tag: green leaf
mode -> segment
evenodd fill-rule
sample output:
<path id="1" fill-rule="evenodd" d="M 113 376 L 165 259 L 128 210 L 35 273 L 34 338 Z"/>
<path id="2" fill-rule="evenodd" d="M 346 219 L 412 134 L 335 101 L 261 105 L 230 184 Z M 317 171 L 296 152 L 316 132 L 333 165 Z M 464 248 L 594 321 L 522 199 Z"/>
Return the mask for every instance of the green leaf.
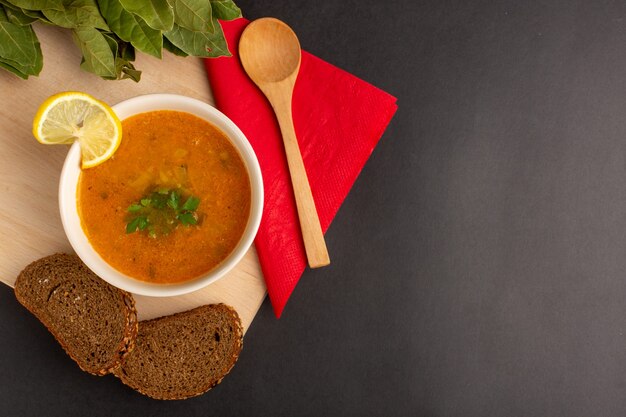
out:
<path id="1" fill-rule="evenodd" d="M 173 44 L 189 55 L 200 57 L 208 57 L 231 56 L 228 50 L 221 27 L 218 22 L 215 34 L 200 32 L 195 32 L 181 27 L 175 24 L 172 30 L 164 33 L 165 37 Z"/>
<path id="2" fill-rule="evenodd" d="M 196 219 L 192 213 L 182 213 L 177 216 L 178 220 L 184 225 L 188 226 L 197 224 L 197 220 Z"/>
<path id="3" fill-rule="evenodd" d="M 141 71 L 136 69 L 135 68 L 132 62 L 128 60 L 121 57 L 116 57 L 115 62 L 117 75 L 117 79 L 130 79 L 136 82 L 139 82 L 141 77 Z"/>
<path id="4" fill-rule="evenodd" d="M 102 17 L 95 0 L 63 0 L 64 10 L 45 9 L 41 12 L 54 24 L 66 28 L 76 28 L 80 26 L 86 26 L 106 30 L 110 30 Z"/>
<path id="5" fill-rule="evenodd" d="M 134 61 L 135 59 L 135 48 L 130 44 L 126 42 L 125 42 L 119 45 L 120 52 L 119 50 L 119 56 L 123 59 L 127 61 Z"/>
<path id="6" fill-rule="evenodd" d="M 127 233 L 131 233 L 137 230 L 142 231 L 147 229 L 149 237 L 156 237 L 169 234 L 180 224 L 188 226 L 197 224 L 198 220 L 195 210 L 200 205 L 200 198 L 193 196 L 186 197 L 182 188 L 171 189 L 163 188 L 156 188 L 138 202 L 130 205 L 127 209 L 129 213 L 126 218 L 127 222 Z M 181 201 L 185 198 L 185 203 L 181 208 Z"/>
<path id="7" fill-rule="evenodd" d="M 215 27 L 216 22 L 213 21 L 211 4 L 205 0 L 171 0 L 174 12 L 174 22 L 180 26 L 192 31 L 207 32 L 214 33 L 216 28 Z"/>
<path id="8" fill-rule="evenodd" d="M 123 79 L 127 79 L 129 78 L 136 82 L 140 81 L 141 71 L 136 70 L 131 61 L 135 58 L 134 48 L 128 43 L 123 41 L 113 33 L 103 33 L 104 36 L 115 58 L 115 62 L 116 76 L 103 76 L 102 78 L 109 80 Z"/>
<path id="9" fill-rule="evenodd" d="M 148 220 L 146 219 L 147 218 L 142 216 L 137 218 L 138 222 L 138 224 L 137 226 L 139 230 L 145 230 L 148 225 Z"/>
<path id="10" fill-rule="evenodd" d="M 82 69 L 93 73 L 102 77 L 116 77 L 115 58 L 104 35 L 96 29 L 91 27 L 81 27 L 74 29 L 74 39 L 83 54 L 83 62 L 80 64 Z"/>
<path id="11" fill-rule="evenodd" d="M 165 37 L 163 37 L 163 47 L 170 52 L 178 56 L 186 57 L 190 55 L 188 54 L 177 47 L 173 44 Z"/>
<path id="12" fill-rule="evenodd" d="M 3 68 L 23 79 L 28 79 L 29 75 L 22 72 L 11 65 L 0 60 L 0 68 Z"/>
<path id="13" fill-rule="evenodd" d="M 4 18 L 0 18 L 0 20 L 7 21 L 22 26 L 26 26 L 31 24 L 38 19 L 33 17 L 28 16 L 20 9 L 12 5 L 8 6 L 1 1 L 0 0 L 0 5 L 5 5 L 4 6 Z M 1 10 L 3 6 L 0 6 Z"/>
<path id="14" fill-rule="evenodd" d="M 224 20 L 232 20 L 241 17 L 241 11 L 235 4 L 232 0 L 209 0 L 212 7 L 213 16 L 217 19 Z"/>
<path id="15" fill-rule="evenodd" d="M 116 68 L 119 74 L 121 70 L 121 79 L 130 79 L 136 82 L 139 82 L 141 78 L 141 71 L 136 69 L 132 63 L 118 58 L 116 61 Z"/>
<path id="16" fill-rule="evenodd" d="M 136 82 L 140 81 L 141 75 L 141 71 L 135 69 L 135 68 L 131 62 L 122 59 L 118 57 L 115 60 L 116 75 L 108 77 L 101 77 L 107 80 L 114 80 L 131 79 Z"/>
<path id="17" fill-rule="evenodd" d="M 140 217 L 136 217 L 129 222 L 126 227 L 126 234 L 135 232 L 138 229 L 139 225 L 139 221 Z"/>
<path id="18" fill-rule="evenodd" d="M 126 229 L 126 233 L 132 233 L 138 230 L 141 231 L 145 230 L 149 225 L 149 223 L 148 219 L 144 216 L 139 216 L 132 218 L 127 224 Z"/>
<path id="19" fill-rule="evenodd" d="M 131 44 L 141 51 L 160 59 L 162 56 L 163 38 L 162 31 L 151 28 L 143 19 L 138 19 L 136 28 L 134 29 L 130 39 Z"/>
<path id="20" fill-rule="evenodd" d="M 7 2 L 21 9 L 36 10 L 50 9 L 62 11 L 64 10 L 63 0 L 7 0 Z"/>
<path id="21" fill-rule="evenodd" d="M 7 65 L 26 75 L 38 75 L 43 67 L 43 58 L 39 42 L 31 26 L 21 26 L 5 21 L 0 21 L 0 60 L 6 64 L 3 68 L 7 69 Z"/>
<path id="22" fill-rule="evenodd" d="M 54 25 L 48 18 L 44 16 L 42 12 L 38 10 L 33 10 L 21 9 L 24 14 L 29 17 L 37 19 L 43 23 L 47 24 Z"/>
<path id="23" fill-rule="evenodd" d="M 178 209 L 180 196 L 176 191 L 173 191 L 170 195 L 168 202 L 167 201 L 168 206 L 175 210 L 177 210 Z"/>
<path id="24" fill-rule="evenodd" d="M 200 202 L 200 199 L 194 196 L 190 196 L 186 201 L 182 207 L 182 210 L 188 211 L 192 211 L 196 210 Z"/>
<path id="25" fill-rule="evenodd" d="M 112 33 L 108 33 L 102 32 L 102 34 L 107 42 L 112 53 L 114 57 L 118 57 L 118 39 Z"/>
<path id="26" fill-rule="evenodd" d="M 166 0 L 120 0 L 123 8 L 130 12 L 135 14 L 144 20 L 152 28 L 157 30 L 166 31 L 170 30 L 174 23 L 174 14 L 172 8 Z"/>
<path id="27" fill-rule="evenodd" d="M 0 4 L 2 4 L 7 12 L 8 15 L 11 10 L 13 13 L 13 19 L 18 20 L 25 22 L 27 18 L 30 19 L 42 21 L 42 22 L 48 24 L 52 23 L 44 16 L 42 12 L 38 10 L 34 10 L 22 9 L 10 3 L 9 4 L 9 0 L 0 0 Z M 8 20 L 17 24 L 15 20 Z M 16 16 L 18 15 L 24 15 L 22 16 Z"/>
<path id="28" fill-rule="evenodd" d="M 142 205 L 136 204 L 132 204 L 132 205 L 128 207 L 127 211 L 130 212 L 137 212 L 141 210 L 143 208 Z"/>
<path id="29" fill-rule="evenodd" d="M 114 32 L 123 40 L 131 43 L 136 48 L 157 58 L 161 58 L 162 42 L 162 36 L 161 31 L 152 28 L 140 17 L 124 9 L 120 0 L 99 0 L 100 9 L 110 28 Z"/>

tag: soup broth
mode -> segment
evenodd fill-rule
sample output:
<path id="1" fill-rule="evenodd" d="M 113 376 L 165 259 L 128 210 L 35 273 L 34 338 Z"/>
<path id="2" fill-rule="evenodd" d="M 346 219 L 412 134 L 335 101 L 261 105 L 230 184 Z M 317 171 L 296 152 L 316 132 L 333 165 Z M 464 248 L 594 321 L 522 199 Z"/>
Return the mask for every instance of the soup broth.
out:
<path id="1" fill-rule="evenodd" d="M 83 228 L 91 244 L 104 260 L 119 271 L 140 280 L 156 283 L 178 283 L 199 277 L 214 268 L 230 254 L 241 239 L 249 217 L 251 200 L 250 180 L 243 161 L 235 148 L 221 131 L 209 122 L 188 113 L 173 111 L 153 111 L 133 116 L 123 121 L 123 140 L 113 157 L 101 165 L 81 171 L 78 188 L 78 210 Z M 200 200 L 193 214 L 196 224 L 172 222 L 166 232 L 153 233 L 145 230 L 126 231 L 134 209 L 141 210 L 147 196 L 173 191 L 180 194 L 180 206 L 191 196 Z"/>

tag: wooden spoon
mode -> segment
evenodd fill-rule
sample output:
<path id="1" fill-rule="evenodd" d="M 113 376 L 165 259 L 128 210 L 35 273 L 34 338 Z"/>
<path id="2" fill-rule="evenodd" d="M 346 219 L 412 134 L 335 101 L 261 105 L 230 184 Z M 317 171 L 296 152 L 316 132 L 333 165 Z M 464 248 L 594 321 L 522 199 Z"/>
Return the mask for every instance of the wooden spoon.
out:
<path id="1" fill-rule="evenodd" d="M 278 120 L 282 134 L 306 252 L 310 268 L 316 268 L 330 264 L 329 257 L 296 136 L 293 124 L 292 111 L 292 95 L 301 60 L 301 51 L 299 42 L 294 32 L 283 22 L 274 18 L 263 18 L 254 21 L 247 26 L 241 37 L 239 45 L 239 55 L 245 71 L 266 96 L 273 108 Z"/>

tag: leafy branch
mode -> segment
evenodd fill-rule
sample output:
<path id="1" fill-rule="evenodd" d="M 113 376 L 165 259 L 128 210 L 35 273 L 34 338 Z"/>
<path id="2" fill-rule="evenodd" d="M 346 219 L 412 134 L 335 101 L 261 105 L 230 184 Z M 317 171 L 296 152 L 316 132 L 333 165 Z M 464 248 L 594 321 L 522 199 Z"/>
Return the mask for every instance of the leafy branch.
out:
<path id="1" fill-rule="evenodd" d="M 81 68 L 105 79 L 129 79 L 139 81 L 141 72 L 134 67 L 135 49 L 161 59 L 163 48 L 179 56 L 216 57 L 230 55 L 219 20 L 230 20 L 241 17 L 241 11 L 232 0 L 0 0 L 0 67 L 5 69 L 24 79 L 39 74 L 43 66 L 43 57 L 39 42 L 32 26 L 35 21 L 72 30 L 74 40 L 82 54 Z"/>

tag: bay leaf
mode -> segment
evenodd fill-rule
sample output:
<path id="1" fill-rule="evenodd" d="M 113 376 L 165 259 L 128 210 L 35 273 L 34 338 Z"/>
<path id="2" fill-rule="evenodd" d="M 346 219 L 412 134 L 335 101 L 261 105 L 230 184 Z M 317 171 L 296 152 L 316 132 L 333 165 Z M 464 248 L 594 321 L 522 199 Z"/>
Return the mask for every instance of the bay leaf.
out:
<path id="1" fill-rule="evenodd" d="M 5 16 L 5 21 L 9 21 L 12 23 L 20 25 L 26 25 L 30 24 L 38 19 L 38 17 L 32 16 L 26 13 L 20 8 L 10 3 L 6 0 L 0 0 L 0 8 L 3 8 Z"/>
<path id="2" fill-rule="evenodd" d="M 116 68 L 118 72 L 118 79 L 130 79 L 136 82 L 139 82 L 141 78 L 141 70 L 136 70 L 132 62 L 127 61 L 122 58 L 118 58 L 116 61 Z"/>
<path id="3" fill-rule="evenodd" d="M 164 36 L 174 45 L 189 55 L 200 57 L 210 57 L 231 56 L 226 43 L 221 26 L 216 21 L 216 32 L 212 34 L 207 32 L 200 32 L 192 31 L 175 24 L 172 30 L 164 33 Z"/>
<path id="4" fill-rule="evenodd" d="M 136 48 L 141 51 L 161 59 L 162 41 L 162 34 L 160 30 L 154 29 L 147 24 L 142 18 L 126 10 L 122 5 L 121 0 L 99 0 L 100 9 L 110 28 L 114 32 L 123 40 L 131 43 Z"/>
<path id="5" fill-rule="evenodd" d="M 41 12 L 54 24 L 66 28 L 76 28 L 80 26 L 89 26 L 100 29 L 109 30 L 108 26 L 102 16 L 95 0 L 63 0 L 64 10 L 45 9 Z"/>
<path id="6" fill-rule="evenodd" d="M 115 58 L 115 76 L 102 76 L 103 79 L 112 80 L 131 79 L 136 82 L 140 81 L 141 71 L 135 69 L 135 68 L 131 61 L 135 59 L 134 48 L 128 43 L 122 40 L 115 33 L 102 33 L 108 44 Z"/>
<path id="7" fill-rule="evenodd" d="M 23 79 L 28 79 L 29 75 L 22 72 L 14 67 L 10 64 L 2 61 L 1 57 L 0 60 L 0 68 L 3 68 Z"/>
<path id="8" fill-rule="evenodd" d="M 0 4 L 2 4 L 7 12 L 10 8 L 10 10 L 14 11 L 19 14 L 20 13 L 26 16 L 26 17 L 41 21 L 44 23 L 48 24 L 52 23 L 38 10 L 33 10 L 23 9 L 10 3 L 9 0 L 0 0 Z"/>
<path id="9" fill-rule="evenodd" d="M 128 61 L 134 61 L 135 59 L 135 49 L 132 44 L 131 44 L 127 42 L 124 42 L 119 45 L 119 56 L 124 59 Z"/>
<path id="10" fill-rule="evenodd" d="M 63 0 L 6 0 L 10 3 L 22 9 L 35 10 L 51 9 L 55 10 L 64 11 Z"/>
<path id="11" fill-rule="evenodd" d="M 162 56 L 163 39 L 162 32 L 151 27 L 142 19 L 137 19 L 137 24 L 133 29 L 130 41 L 133 46 L 139 50 L 160 59 Z"/>
<path id="12" fill-rule="evenodd" d="M 29 25 L 38 20 L 39 19 L 26 15 L 20 8 L 14 8 L 6 7 L 5 11 L 8 17 L 9 21 L 13 23 L 18 25 L 25 26 Z"/>
<path id="13" fill-rule="evenodd" d="M 136 82 L 139 82 L 141 77 L 141 71 L 135 69 L 132 63 L 123 59 L 119 57 L 115 59 L 116 75 L 112 76 L 103 76 L 102 78 L 106 80 L 115 80 L 130 79 Z"/>
<path id="14" fill-rule="evenodd" d="M 241 11 L 232 0 L 209 0 L 212 7 L 213 16 L 217 19 L 224 20 L 232 20 L 241 17 Z"/>
<path id="15" fill-rule="evenodd" d="M 0 21 L 0 59 L 6 64 L 18 70 L 22 73 L 30 75 L 38 75 L 43 67 L 43 58 L 39 42 L 31 26 L 20 26 L 7 21 Z M 2 17 L 6 16 L 6 12 Z"/>
<path id="16" fill-rule="evenodd" d="M 173 44 L 165 37 L 163 37 L 163 47 L 170 52 L 178 56 L 186 57 L 189 55 Z"/>
<path id="17" fill-rule="evenodd" d="M 118 40 L 115 36 L 114 34 L 110 33 L 102 32 L 102 34 L 106 41 L 115 59 L 118 55 Z"/>
<path id="18" fill-rule="evenodd" d="M 115 63 L 115 58 L 104 35 L 99 31 L 93 27 L 81 26 L 73 30 L 74 39 L 83 54 L 83 62 L 81 62 L 81 68 L 86 71 L 91 72 L 102 77 L 107 77 L 116 76 Z"/>
<path id="19" fill-rule="evenodd" d="M 38 10 L 35 10 L 21 9 L 22 13 L 29 17 L 31 17 L 37 19 L 43 23 L 48 24 L 52 24 L 52 23 L 48 18 L 44 16 L 42 12 Z"/>
<path id="20" fill-rule="evenodd" d="M 205 0 L 170 0 L 172 6 L 174 11 L 174 22 L 180 26 L 193 31 L 206 32 L 215 33 L 215 23 L 212 19 L 212 11 L 211 4 Z"/>
<path id="21" fill-rule="evenodd" d="M 33 72 L 28 65 L 24 68 L 24 66 L 19 64 L 19 62 L 9 59 L 4 58 L 0 56 L 0 67 L 14 74 L 23 79 L 28 79 L 29 75 L 29 72 Z M 14 23 L 9 16 L 10 9 L 15 6 L 7 6 L 3 4 L 0 4 L 0 22 L 9 23 Z"/>
<path id="22" fill-rule="evenodd" d="M 135 14 L 141 18 L 152 28 L 157 30 L 166 31 L 172 29 L 174 22 L 174 15 L 172 7 L 169 4 L 167 0 L 120 0 L 123 8 L 130 12 Z"/>

